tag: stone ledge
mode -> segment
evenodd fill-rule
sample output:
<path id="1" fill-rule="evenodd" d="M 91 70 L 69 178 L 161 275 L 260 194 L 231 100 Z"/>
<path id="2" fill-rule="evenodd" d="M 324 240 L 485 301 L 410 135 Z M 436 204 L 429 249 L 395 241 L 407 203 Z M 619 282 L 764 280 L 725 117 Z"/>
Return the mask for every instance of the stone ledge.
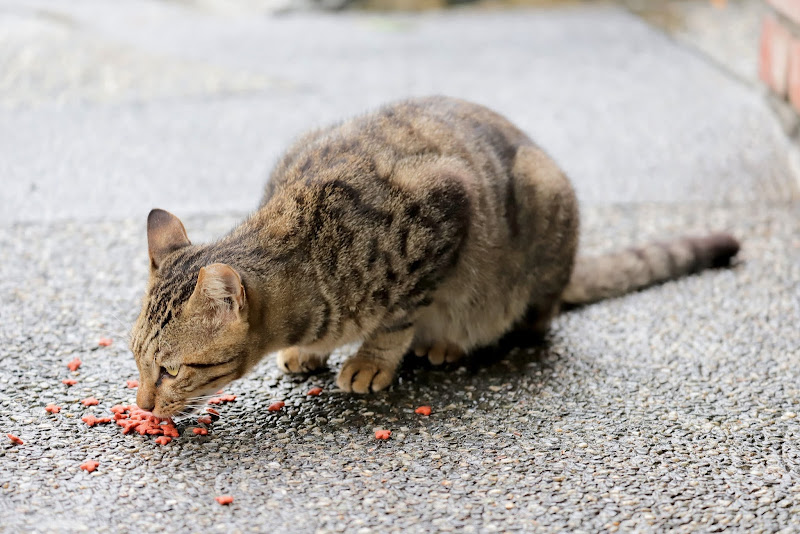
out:
<path id="1" fill-rule="evenodd" d="M 759 66 L 759 76 L 777 99 L 787 101 L 796 113 L 800 113 L 800 3 L 796 0 L 767 0 L 767 4 L 773 9 L 764 16 L 760 43 Z"/>

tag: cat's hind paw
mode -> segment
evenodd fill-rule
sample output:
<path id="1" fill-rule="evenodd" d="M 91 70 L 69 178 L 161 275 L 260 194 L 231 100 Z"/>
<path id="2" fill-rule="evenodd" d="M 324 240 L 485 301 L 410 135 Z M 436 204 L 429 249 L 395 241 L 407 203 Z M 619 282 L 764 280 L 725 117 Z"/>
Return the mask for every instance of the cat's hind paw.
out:
<path id="1" fill-rule="evenodd" d="M 353 392 L 362 394 L 376 392 L 384 389 L 393 383 L 395 372 L 394 368 L 388 368 L 379 361 L 371 358 L 364 358 L 356 356 L 347 360 L 344 364 L 337 378 L 336 382 L 338 387 L 347 392 Z"/>
<path id="2" fill-rule="evenodd" d="M 413 348 L 414 353 L 419 357 L 427 356 L 432 365 L 441 365 L 444 363 L 452 363 L 461 359 L 465 354 L 463 350 L 457 345 L 447 342 L 437 342 L 430 346 L 418 345 Z"/>
<path id="3" fill-rule="evenodd" d="M 295 346 L 290 348 L 283 350 L 278 353 L 276 361 L 279 369 L 285 373 L 309 373 L 317 370 L 325 366 L 329 355 L 321 355 L 303 352 Z"/>

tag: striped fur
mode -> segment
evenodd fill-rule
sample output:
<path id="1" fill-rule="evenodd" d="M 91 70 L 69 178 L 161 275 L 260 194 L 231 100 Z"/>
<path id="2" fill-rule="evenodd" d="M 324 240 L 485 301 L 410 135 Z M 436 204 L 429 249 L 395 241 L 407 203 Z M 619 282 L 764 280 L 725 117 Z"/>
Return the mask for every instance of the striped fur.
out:
<path id="1" fill-rule="evenodd" d="M 701 237 L 686 237 L 670 242 L 659 242 L 597 257 L 579 257 L 568 285 L 564 292 L 562 299 L 567 306 L 577 306 L 619 296 L 706 269 L 728 266 L 740 247 L 738 240 L 727 234 L 719 233 Z"/>
<path id="2" fill-rule="evenodd" d="M 287 372 L 305 372 L 324 365 L 331 350 L 350 342 L 363 342 L 357 352 L 344 363 L 336 382 L 343 390 L 364 393 L 389 387 L 399 362 L 409 349 L 437 364 L 456 360 L 474 348 L 490 344 L 516 327 L 544 329 L 563 301 L 582 302 L 615 295 L 716 263 L 716 239 L 690 241 L 664 257 L 676 264 L 664 272 L 657 246 L 591 264 L 580 260 L 567 292 L 575 260 L 579 221 L 576 199 L 569 182 L 554 162 L 514 125 L 485 107 L 450 98 L 435 97 L 405 101 L 304 136 L 287 151 L 273 172 L 259 209 L 223 238 L 210 244 L 191 245 L 181 222 L 167 211 L 153 210 L 148 219 L 148 242 L 151 264 L 150 281 L 131 344 L 141 375 L 138 403 L 164 417 L 189 409 L 206 395 L 247 372 L 267 353 L 279 350 L 278 365 Z M 613 264 L 632 264 L 618 281 Z M 681 250 L 693 256 L 682 264 Z M 180 367 L 175 378 L 164 370 Z"/>

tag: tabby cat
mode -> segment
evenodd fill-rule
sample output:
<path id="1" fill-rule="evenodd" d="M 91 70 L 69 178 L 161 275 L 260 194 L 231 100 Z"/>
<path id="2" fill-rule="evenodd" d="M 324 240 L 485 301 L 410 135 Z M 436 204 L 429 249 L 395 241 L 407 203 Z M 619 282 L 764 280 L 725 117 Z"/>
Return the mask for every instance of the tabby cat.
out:
<path id="1" fill-rule="evenodd" d="M 140 372 L 139 406 L 165 418 L 196 408 L 203 396 L 246 374 L 267 354 L 276 350 L 279 367 L 287 373 L 308 372 L 323 366 L 332 350 L 347 343 L 362 342 L 359 349 L 343 363 L 336 384 L 346 392 L 369 393 L 389 387 L 402 358 L 409 350 L 435 364 L 456 361 L 472 349 L 491 344 L 513 329 L 542 332 L 563 303 L 577 305 L 616 296 L 709 267 L 727 265 L 740 246 L 726 233 L 655 244 L 603 257 L 575 259 L 580 220 L 573 188 L 558 166 L 519 129 L 488 108 L 452 98 L 431 97 L 401 101 L 364 116 L 304 135 L 288 151 L 275 167 L 259 209 L 221 240 L 193 246 L 180 220 L 166 211 L 153 209 L 146 220 L 151 273 L 141 313 L 134 327 L 131 346 Z"/>

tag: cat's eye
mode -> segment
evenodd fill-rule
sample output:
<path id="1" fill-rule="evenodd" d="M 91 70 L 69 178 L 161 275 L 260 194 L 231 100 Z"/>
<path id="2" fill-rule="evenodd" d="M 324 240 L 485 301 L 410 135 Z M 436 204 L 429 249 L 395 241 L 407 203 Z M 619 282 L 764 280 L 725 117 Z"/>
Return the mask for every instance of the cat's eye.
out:
<path id="1" fill-rule="evenodd" d="M 178 372 L 179 372 L 180 366 L 167 366 L 165 368 L 168 374 L 172 376 L 177 376 Z"/>

